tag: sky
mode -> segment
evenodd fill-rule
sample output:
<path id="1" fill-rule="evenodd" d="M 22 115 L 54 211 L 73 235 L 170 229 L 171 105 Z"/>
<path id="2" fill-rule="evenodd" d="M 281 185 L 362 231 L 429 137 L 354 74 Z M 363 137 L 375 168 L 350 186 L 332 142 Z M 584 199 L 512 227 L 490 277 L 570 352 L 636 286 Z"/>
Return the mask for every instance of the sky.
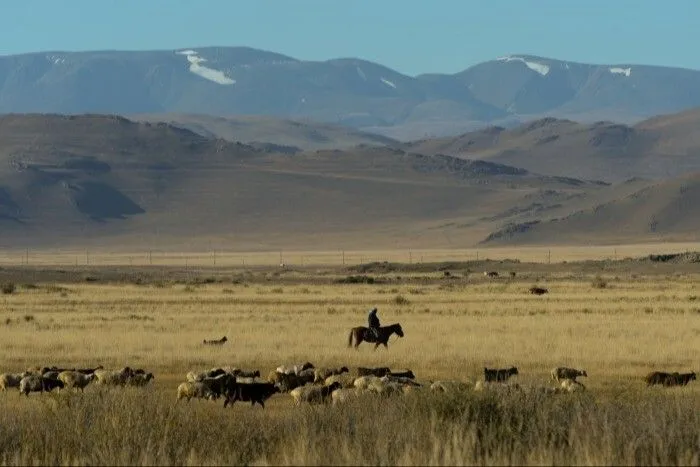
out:
<path id="1" fill-rule="evenodd" d="M 374 61 L 408 75 L 427 73 L 454 73 L 480 62 L 511 54 L 527 54 L 579 62 L 603 64 L 647 64 L 700 69 L 700 55 L 695 51 L 700 39 L 700 0 L 468 0 L 3 0 L 0 10 L 0 55 L 47 51 L 122 50 L 165 50 L 214 46 L 246 46 L 281 53 L 302 60 L 322 60 L 353 57 Z"/>

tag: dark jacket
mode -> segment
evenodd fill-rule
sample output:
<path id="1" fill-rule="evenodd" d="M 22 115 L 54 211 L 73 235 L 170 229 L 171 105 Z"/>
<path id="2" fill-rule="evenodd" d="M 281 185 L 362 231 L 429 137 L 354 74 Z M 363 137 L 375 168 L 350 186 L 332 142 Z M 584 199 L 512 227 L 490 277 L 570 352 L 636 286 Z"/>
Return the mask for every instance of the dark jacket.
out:
<path id="1" fill-rule="evenodd" d="M 370 328 L 379 328 L 380 326 L 380 322 L 377 316 L 377 310 L 378 309 L 374 308 L 369 312 L 368 319 L 368 323 Z"/>

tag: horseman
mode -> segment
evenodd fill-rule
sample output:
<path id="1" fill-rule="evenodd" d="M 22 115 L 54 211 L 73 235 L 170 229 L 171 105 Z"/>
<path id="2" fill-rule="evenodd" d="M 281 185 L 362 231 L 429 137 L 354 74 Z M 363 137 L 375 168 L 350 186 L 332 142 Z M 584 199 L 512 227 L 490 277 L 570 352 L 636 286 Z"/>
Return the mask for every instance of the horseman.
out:
<path id="1" fill-rule="evenodd" d="M 379 332 L 380 322 L 377 316 L 377 308 L 375 307 L 370 310 L 368 317 L 368 325 L 370 333 L 376 341 L 379 337 Z"/>

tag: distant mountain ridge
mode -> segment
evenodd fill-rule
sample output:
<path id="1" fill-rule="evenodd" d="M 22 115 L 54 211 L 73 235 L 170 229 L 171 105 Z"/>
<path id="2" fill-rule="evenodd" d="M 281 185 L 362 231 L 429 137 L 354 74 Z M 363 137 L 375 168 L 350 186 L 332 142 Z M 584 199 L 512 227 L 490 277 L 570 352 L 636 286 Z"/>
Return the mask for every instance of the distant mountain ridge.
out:
<path id="1" fill-rule="evenodd" d="M 0 57 L 0 113 L 114 113 L 118 114 L 193 113 L 224 116 L 238 114 L 310 119 L 368 130 L 399 139 L 410 139 L 459 133 L 491 124 L 506 126 L 544 116 L 573 119 L 584 122 L 607 120 L 631 123 L 659 114 L 675 112 L 700 105 L 700 71 L 656 66 L 624 64 L 591 65 L 527 55 L 509 55 L 475 65 L 455 74 L 427 74 L 411 77 L 370 61 L 349 58 L 320 61 L 303 61 L 281 54 L 245 47 L 203 47 L 199 48 L 153 51 L 44 52 Z"/>

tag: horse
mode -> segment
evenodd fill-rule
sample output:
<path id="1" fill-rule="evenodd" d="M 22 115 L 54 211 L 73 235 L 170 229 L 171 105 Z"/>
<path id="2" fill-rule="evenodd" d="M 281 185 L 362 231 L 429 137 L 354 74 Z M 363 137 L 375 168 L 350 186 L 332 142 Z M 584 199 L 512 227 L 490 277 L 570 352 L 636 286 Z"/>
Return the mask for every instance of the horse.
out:
<path id="1" fill-rule="evenodd" d="M 387 344 L 390 336 L 395 333 L 400 337 L 404 337 L 404 333 L 399 322 L 388 326 L 383 326 L 378 328 L 378 339 L 369 330 L 369 328 L 362 326 L 352 328 L 349 335 L 348 342 L 348 347 L 353 347 L 353 336 L 355 340 L 354 348 L 357 349 L 360 344 L 364 341 L 370 343 L 375 343 L 374 351 L 381 344 L 388 349 L 388 345 Z"/>

